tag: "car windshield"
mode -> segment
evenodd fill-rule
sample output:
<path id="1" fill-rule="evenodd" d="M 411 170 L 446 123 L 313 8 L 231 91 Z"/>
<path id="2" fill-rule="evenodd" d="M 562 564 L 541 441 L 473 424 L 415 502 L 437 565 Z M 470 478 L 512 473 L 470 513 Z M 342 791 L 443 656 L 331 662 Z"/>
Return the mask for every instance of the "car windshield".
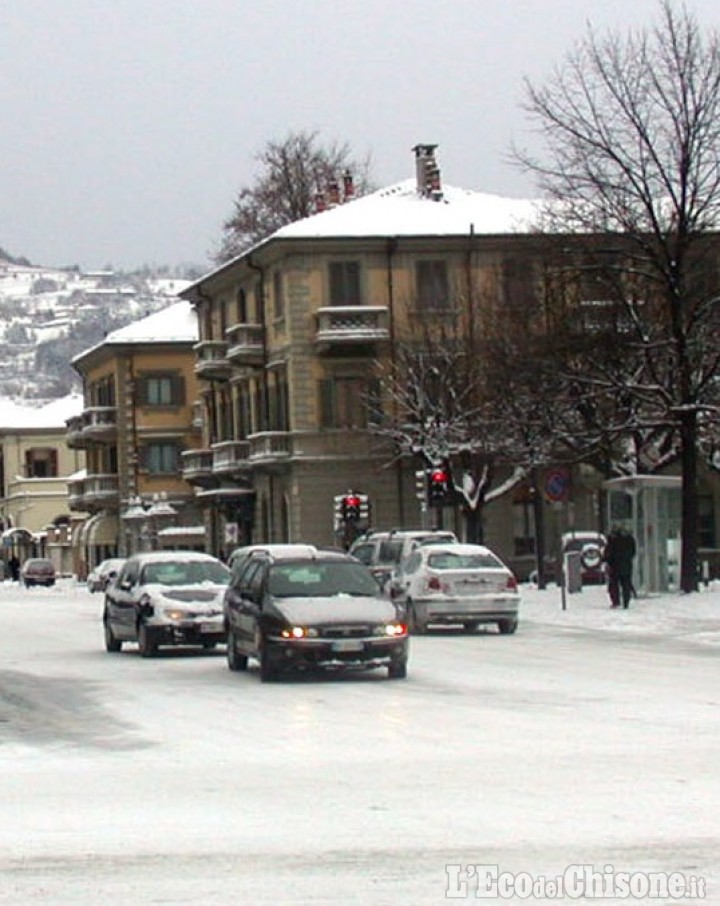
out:
<path id="1" fill-rule="evenodd" d="M 173 586 L 209 583 L 228 585 L 231 572 L 221 562 L 180 560 L 178 561 L 166 561 L 148 564 L 144 567 L 141 584 L 159 584 Z"/>
<path id="2" fill-rule="evenodd" d="M 434 569 L 443 570 L 498 568 L 504 568 L 501 562 L 489 552 L 465 553 L 455 553 L 451 550 L 433 553 L 428 557 L 428 566 Z"/>
<path id="3" fill-rule="evenodd" d="M 365 567 L 358 563 L 350 562 L 334 562 L 330 563 L 309 562 L 297 563 L 274 564 L 270 569 L 268 589 L 270 594 L 276 597 L 326 597 L 347 595 L 352 596 L 376 596 L 379 592 L 378 586 L 375 580 Z"/>

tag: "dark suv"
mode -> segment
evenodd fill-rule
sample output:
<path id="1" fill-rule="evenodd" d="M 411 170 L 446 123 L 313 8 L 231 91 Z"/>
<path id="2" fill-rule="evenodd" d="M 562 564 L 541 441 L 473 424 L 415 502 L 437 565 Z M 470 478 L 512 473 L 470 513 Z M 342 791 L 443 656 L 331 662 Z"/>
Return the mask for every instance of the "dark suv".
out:
<path id="1" fill-rule="evenodd" d="M 275 555 L 267 552 L 253 554 L 239 574 L 234 576 L 226 592 L 224 606 L 227 634 L 227 659 L 230 670 L 246 670 L 249 656 L 259 660 L 261 681 L 273 680 L 283 669 L 341 668 L 352 667 L 368 668 L 387 667 L 389 678 L 404 678 L 407 674 L 408 632 L 398 607 L 389 599 L 382 597 L 377 583 L 366 567 L 344 552 L 316 550 L 305 554 Z"/>

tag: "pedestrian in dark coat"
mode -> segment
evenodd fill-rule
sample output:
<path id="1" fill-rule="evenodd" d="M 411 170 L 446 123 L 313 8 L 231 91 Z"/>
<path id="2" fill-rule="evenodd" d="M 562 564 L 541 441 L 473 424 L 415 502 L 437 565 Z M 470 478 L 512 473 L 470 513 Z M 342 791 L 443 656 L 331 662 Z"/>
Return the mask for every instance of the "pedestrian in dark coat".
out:
<path id="1" fill-rule="evenodd" d="M 607 570 L 608 590 L 612 609 L 620 606 L 621 602 L 624 609 L 628 609 L 633 590 L 632 578 L 634 557 L 636 552 L 636 544 L 633 535 L 619 527 L 615 527 L 609 534 L 603 556 Z"/>
<path id="2" fill-rule="evenodd" d="M 10 559 L 8 563 L 9 570 L 12 581 L 19 581 L 20 575 L 20 561 L 14 554 Z"/>

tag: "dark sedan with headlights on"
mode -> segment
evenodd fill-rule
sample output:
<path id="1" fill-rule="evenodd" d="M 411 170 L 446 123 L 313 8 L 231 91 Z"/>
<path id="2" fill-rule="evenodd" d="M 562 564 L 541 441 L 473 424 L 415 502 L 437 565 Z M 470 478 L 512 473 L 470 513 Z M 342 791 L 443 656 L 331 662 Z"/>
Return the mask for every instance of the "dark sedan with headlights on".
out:
<path id="1" fill-rule="evenodd" d="M 408 631 L 398 607 L 381 593 L 378 583 L 366 567 L 350 555 L 342 552 L 311 549 L 307 553 L 284 556 L 261 552 L 252 555 L 226 591 L 224 606 L 227 632 L 227 659 L 230 670 L 246 670 L 250 656 L 259 662 L 260 679 L 264 682 L 272 680 L 285 670 L 361 668 L 387 668 L 389 678 L 403 678 L 407 675 Z"/>

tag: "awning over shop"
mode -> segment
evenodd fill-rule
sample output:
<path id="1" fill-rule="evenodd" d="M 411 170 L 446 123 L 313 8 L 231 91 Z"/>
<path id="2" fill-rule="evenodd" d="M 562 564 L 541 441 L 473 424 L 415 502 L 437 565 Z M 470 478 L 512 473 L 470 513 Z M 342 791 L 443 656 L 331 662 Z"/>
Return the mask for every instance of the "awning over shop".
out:
<path id="1" fill-rule="evenodd" d="M 82 546 L 112 545 L 117 543 L 119 531 L 119 524 L 117 514 L 100 513 L 90 517 L 82 526 L 77 538 L 77 543 Z"/>
<path id="2" fill-rule="evenodd" d="M 33 534 L 27 529 L 19 527 L 14 527 L 2 531 L 2 540 L 3 546 L 9 547 L 15 544 L 25 545 L 33 542 L 34 538 Z"/>

